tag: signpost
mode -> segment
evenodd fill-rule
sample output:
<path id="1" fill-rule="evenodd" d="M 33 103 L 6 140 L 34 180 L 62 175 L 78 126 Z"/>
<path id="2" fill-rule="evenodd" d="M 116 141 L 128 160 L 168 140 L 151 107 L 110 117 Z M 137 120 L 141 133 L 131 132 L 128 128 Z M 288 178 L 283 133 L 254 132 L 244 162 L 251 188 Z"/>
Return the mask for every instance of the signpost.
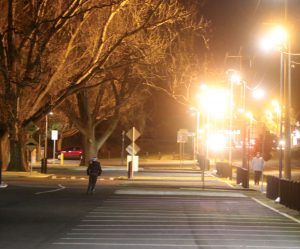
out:
<path id="1" fill-rule="evenodd" d="M 56 130 L 52 130 L 51 133 L 51 138 L 53 141 L 53 163 L 55 163 L 55 149 L 56 141 L 58 138 L 58 131 Z"/>
<path id="2" fill-rule="evenodd" d="M 184 144 L 188 142 L 188 137 L 189 133 L 188 130 L 184 129 L 180 129 L 179 131 L 178 129 L 177 136 L 177 143 L 179 143 L 179 150 L 180 160 L 180 164 L 182 167 L 182 163 L 184 152 Z"/>
<path id="3" fill-rule="evenodd" d="M 133 177 L 133 172 L 136 171 L 137 173 L 138 169 L 138 156 L 136 156 L 140 149 L 135 143 L 135 142 L 140 136 L 140 134 L 138 130 L 134 127 L 126 133 L 126 135 L 132 142 L 131 144 L 127 146 L 126 151 L 132 156 L 127 156 L 127 166 L 129 174 L 128 173 L 129 178 Z"/>
<path id="4" fill-rule="evenodd" d="M 38 143 L 33 138 L 29 138 L 26 142 L 26 144 L 25 144 L 27 149 L 29 150 L 30 154 L 30 167 L 32 173 L 32 152 L 35 148 L 36 149 Z"/>

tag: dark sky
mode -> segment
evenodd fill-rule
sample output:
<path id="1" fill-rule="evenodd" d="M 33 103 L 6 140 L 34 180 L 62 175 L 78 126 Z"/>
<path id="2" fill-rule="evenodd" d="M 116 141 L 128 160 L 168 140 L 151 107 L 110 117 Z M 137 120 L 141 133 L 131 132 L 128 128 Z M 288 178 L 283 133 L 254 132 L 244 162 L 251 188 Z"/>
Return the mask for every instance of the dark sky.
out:
<path id="1" fill-rule="evenodd" d="M 215 63 L 220 66 L 224 65 L 230 67 L 239 63 L 238 59 L 231 58 L 227 58 L 226 65 L 224 62 L 226 53 L 231 56 L 240 55 L 240 50 L 243 57 L 243 67 L 246 80 L 250 85 L 260 83 L 266 90 L 269 98 L 277 97 L 279 90 L 279 53 L 267 54 L 263 53 L 259 47 L 259 40 L 263 33 L 272 27 L 273 23 L 281 23 L 284 18 L 284 4 L 285 0 L 208 0 L 202 12 L 211 22 L 212 31 L 211 46 L 211 51 Z M 293 26 L 292 48 L 292 52 L 300 52 L 300 27 L 300 0 L 287 0 L 287 17 L 289 21 Z M 299 83 L 300 64 L 292 70 L 293 80 L 293 93 L 292 104 L 295 110 L 300 110 L 300 99 L 297 94 L 300 90 Z M 251 69 L 249 69 L 249 62 L 248 57 L 252 60 Z M 292 60 L 300 61 L 300 57 L 293 57 Z"/>
<path id="2" fill-rule="evenodd" d="M 216 68 L 224 69 L 236 66 L 238 63 L 237 59 L 227 59 L 225 64 L 225 55 L 239 55 L 240 50 L 243 57 L 242 64 L 247 83 L 251 86 L 259 85 L 266 90 L 267 95 L 264 103 L 256 103 L 258 109 L 264 106 L 274 98 L 278 98 L 279 94 L 279 70 L 280 60 L 279 53 L 265 54 L 259 49 L 259 37 L 275 23 L 281 23 L 284 16 L 284 0 L 207 0 L 206 5 L 200 10 L 203 15 L 211 21 L 211 31 L 210 51 Z M 185 107 L 179 106 L 174 110 L 175 101 L 168 102 L 174 107 L 167 107 L 167 100 L 164 100 L 166 108 L 158 118 L 162 120 L 169 119 L 173 126 L 172 133 L 176 138 L 176 130 L 183 128 L 187 128 L 192 130 L 195 122 L 188 112 Z M 300 0 L 288 0 L 288 19 L 293 24 L 295 31 L 293 32 L 292 49 L 293 52 L 300 52 L 300 46 L 296 46 L 300 43 L 300 14 Z M 300 90 L 299 82 L 300 64 L 292 70 L 293 79 L 292 86 L 292 105 L 296 112 L 300 110 L 300 98 L 298 94 Z M 248 58 L 251 58 L 252 63 L 250 68 Z M 295 56 L 294 60 L 297 60 Z"/>

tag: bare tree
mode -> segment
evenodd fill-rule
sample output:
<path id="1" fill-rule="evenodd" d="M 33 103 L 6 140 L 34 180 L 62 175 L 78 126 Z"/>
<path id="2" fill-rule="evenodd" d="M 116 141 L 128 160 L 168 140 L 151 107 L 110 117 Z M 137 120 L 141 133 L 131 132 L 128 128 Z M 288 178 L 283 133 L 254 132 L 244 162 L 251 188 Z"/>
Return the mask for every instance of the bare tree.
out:
<path id="1" fill-rule="evenodd" d="M 124 54 L 124 48 L 134 48 L 128 55 L 126 64 L 132 64 L 132 62 L 144 57 L 147 50 L 143 46 L 142 38 L 160 42 L 163 49 L 166 44 L 167 38 L 172 38 L 172 30 L 189 18 L 191 14 L 176 0 L 104 0 L 100 2 L 95 0 L 54 0 L 28 1 L 0 0 L 0 8 L 8 15 L 0 17 L 0 82 L 1 102 L 4 107 L 1 119 L 7 124 L 10 142 L 10 170 L 24 170 L 26 166 L 24 143 L 26 136 L 24 129 L 28 124 L 39 120 L 52 109 L 62 103 L 67 97 L 78 93 L 77 98 L 81 97 L 79 92 L 86 88 L 108 83 L 112 71 L 123 66 L 124 59 L 118 60 L 118 56 Z M 111 79 L 110 83 L 115 83 L 115 79 Z M 150 53 L 147 58 L 151 59 Z"/>

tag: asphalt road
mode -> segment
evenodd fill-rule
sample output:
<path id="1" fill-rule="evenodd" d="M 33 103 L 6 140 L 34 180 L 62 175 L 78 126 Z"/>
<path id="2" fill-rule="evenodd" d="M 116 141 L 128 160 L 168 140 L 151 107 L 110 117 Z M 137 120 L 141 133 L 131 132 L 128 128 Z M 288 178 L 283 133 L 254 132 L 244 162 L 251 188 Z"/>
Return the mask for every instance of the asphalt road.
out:
<path id="1" fill-rule="evenodd" d="M 289 218 L 263 205 L 255 197 L 255 191 L 242 191 L 231 188 L 217 179 L 207 177 L 206 186 L 212 187 L 202 190 L 200 181 L 195 178 L 194 172 L 178 171 L 172 170 L 172 178 L 158 178 L 164 172 L 145 171 L 134 180 L 118 180 L 114 177 L 124 173 L 117 170 L 106 170 L 98 183 L 96 193 L 88 197 L 85 193 L 87 182 L 83 168 L 79 169 L 58 170 L 55 178 L 27 178 L 13 177 L 5 179 L 8 184 L 7 188 L 0 189 L 0 248 L 7 249 L 47 249 L 94 248 L 109 249 L 192 248 L 294 248 L 300 248 L 300 224 L 295 220 Z"/>

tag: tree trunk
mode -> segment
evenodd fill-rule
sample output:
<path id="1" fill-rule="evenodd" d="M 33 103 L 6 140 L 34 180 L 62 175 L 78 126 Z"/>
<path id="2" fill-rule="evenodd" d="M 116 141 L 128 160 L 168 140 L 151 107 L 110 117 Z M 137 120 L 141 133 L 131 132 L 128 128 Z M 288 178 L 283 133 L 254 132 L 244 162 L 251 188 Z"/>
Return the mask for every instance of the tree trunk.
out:
<path id="1" fill-rule="evenodd" d="M 10 159 L 10 161 L 8 165 L 7 171 L 26 171 L 27 166 L 25 152 L 24 148 L 22 146 L 23 144 L 19 134 L 17 134 L 17 129 L 15 125 L 11 125 L 10 133 L 9 138 Z"/>
<path id="2" fill-rule="evenodd" d="M 2 170 L 6 170 L 8 166 L 10 153 L 9 152 L 9 141 L 8 134 L 6 131 L 2 137 L 1 135 L 0 142 L 0 160 L 2 163 Z"/>
<path id="3" fill-rule="evenodd" d="M 84 134 L 82 134 L 83 138 L 84 151 L 83 156 L 81 163 L 82 166 L 85 165 L 87 166 L 89 161 L 92 157 L 97 157 L 98 152 L 97 145 L 95 138 L 95 133 L 93 128 L 89 127 L 89 129 L 87 126 L 86 131 L 88 131 Z"/>
<path id="4" fill-rule="evenodd" d="M 26 167 L 25 158 L 23 155 L 22 145 L 20 141 L 16 140 L 10 139 L 10 161 L 8 166 L 7 171 L 26 171 Z"/>

